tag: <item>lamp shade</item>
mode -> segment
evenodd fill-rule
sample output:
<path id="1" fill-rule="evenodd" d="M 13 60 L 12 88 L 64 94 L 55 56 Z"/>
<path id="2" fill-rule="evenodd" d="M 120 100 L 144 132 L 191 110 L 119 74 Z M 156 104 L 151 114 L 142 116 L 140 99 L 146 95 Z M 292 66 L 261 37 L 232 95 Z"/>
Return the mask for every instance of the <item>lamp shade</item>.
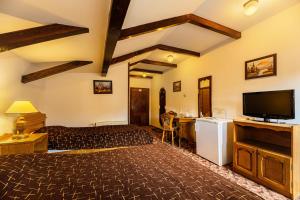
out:
<path id="1" fill-rule="evenodd" d="M 251 0 L 247 1 L 243 6 L 244 6 L 244 11 L 245 15 L 250 16 L 252 15 L 257 11 L 259 2 L 258 0 Z"/>
<path id="2" fill-rule="evenodd" d="M 30 101 L 15 101 L 8 109 L 6 112 L 8 114 L 21 114 L 32 113 L 39 112 L 32 104 Z"/>

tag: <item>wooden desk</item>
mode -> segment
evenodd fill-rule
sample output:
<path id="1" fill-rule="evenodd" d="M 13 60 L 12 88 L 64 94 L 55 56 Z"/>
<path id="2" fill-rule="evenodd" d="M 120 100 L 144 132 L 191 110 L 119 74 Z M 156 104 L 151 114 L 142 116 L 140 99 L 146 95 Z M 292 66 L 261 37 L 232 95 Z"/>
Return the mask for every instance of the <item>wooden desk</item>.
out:
<path id="1" fill-rule="evenodd" d="M 175 119 L 174 117 L 175 124 L 176 122 L 179 128 L 178 134 L 179 138 L 179 148 L 181 145 L 181 139 L 183 138 L 187 139 L 189 143 L 195 143 L 196 141 L 195 128 L 195 124 L 196 118 L 190 117 L 176 117 Z"/>
<path id="2" fill-rule="evenodd" d="M 22 139 L 12 139 L 12 134 L 5 134 L 2 136 L 0 136 L 0 155 L 19 154 L 44 153 L 43 152 L 48 152 L 48 134 L 46 133 L 41 133 L 37 134 L 30 134 L 29 137 Z"/>

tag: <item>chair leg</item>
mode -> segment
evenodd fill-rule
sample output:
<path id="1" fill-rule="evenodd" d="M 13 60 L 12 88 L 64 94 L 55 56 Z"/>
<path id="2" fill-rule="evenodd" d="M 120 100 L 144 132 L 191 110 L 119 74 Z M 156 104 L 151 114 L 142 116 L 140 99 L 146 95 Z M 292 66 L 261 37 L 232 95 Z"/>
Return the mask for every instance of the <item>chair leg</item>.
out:
<path id="1" fill-rule="evenodd" d="M 179 149 L 181 146 L 181 137 L 179 137 Z"/>
<path id="2" fill-rule="evenodd" d="M 165 131 L 163 131 L 162 136 L 162 143 L 164 143 Z"/>
<path id="3" fill-rule="evenodd" d="M 172 131 L 172 146 L 174 146 L 174 131 Z"/>

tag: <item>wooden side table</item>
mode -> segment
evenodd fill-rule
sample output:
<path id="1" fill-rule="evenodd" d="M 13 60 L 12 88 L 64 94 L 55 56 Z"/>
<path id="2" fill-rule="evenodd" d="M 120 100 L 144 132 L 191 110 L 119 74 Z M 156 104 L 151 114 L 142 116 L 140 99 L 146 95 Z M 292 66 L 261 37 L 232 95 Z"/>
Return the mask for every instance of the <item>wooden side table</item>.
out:
<path id="1" fill-rule="evenodd" d="M 12 134 L 5 134 L 2 136 L 0 136 L 0 155 L 19 154 L 20 154 L 43 153 L 48 151 L 48 134 L 46 133 L 39 133 L 35 134 L 30 134 L 27 138 L 21 139 L 15 140 L 17 139 L 12 139 Z"/>
<path id="2" fill-rule="evenodd" d="M 178 132 L 179 140 L 179 148 L 181 145 L 181 138 L 184 138 L 188 140 L 190 144 L 191 143 L 195 143 L 196 142 L 195 135 L 195 122 L 196 118 L 190 117 L 178 117 L 174 118 L 174 120 L 178 125 L 179 127 L 179 134 Z"/>

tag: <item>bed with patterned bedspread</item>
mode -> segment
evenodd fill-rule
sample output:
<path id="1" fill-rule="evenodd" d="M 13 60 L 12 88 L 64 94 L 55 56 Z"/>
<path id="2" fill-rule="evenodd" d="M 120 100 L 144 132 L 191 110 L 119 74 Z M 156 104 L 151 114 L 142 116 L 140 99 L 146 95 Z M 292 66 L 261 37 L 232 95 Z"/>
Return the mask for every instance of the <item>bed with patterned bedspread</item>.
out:
<path id="1" fill-rule="evenodd" d="M 112 200 L 149 200 L 153 199 L 170 200 L 182 199 L 197 200 L 221 200 L 225 199 L 232 200 L 257 200 L 261 199 L 260 197 L 212 171 L 208 168 L 202 165 L 192 158 L 187 156 L 175 148 L 165 144 L 155 144 L 138 146 L 106 151 L 89 153 L 83 154 L 43 154 L 21 155 L 0 156 L 0 200 L 18 199 L 35 200 L 56 200 L 60 199 L 95 200 L 107 199 Z"/>
<path id="2" fill-rule="evenodd" d="M 59 150 L 82 149 L 109 148 L 125 146 L 134 146 L 148 144 L 150 144 L 154 141 L 149 131 L 143 128 L 133 125 L 112 125 L 110 126 L 88 127 L 72 127 L 54 126 L 50 126 L 44 127 L 36 131 L 38 133 L 48 133 L 48 150 Z"/>

